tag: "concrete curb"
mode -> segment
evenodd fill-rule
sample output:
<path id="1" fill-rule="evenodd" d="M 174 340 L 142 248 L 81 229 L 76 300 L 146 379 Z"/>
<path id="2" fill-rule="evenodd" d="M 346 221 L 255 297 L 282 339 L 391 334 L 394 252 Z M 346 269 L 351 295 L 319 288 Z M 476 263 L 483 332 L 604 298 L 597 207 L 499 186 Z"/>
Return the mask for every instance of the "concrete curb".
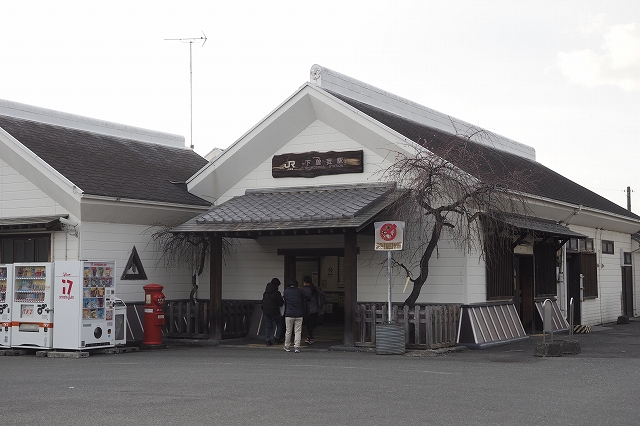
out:
<path id="1" fill-rule="evenodd" d="M 407 351 L 404 356 L 411 357 L 431 357 L 444 356 L 453 353 L 457 353 L 462 352 L 467 350 L 468 348 L 464 346 L 455 346 L 449 347 L 436 349 L 414 350 Z"/>

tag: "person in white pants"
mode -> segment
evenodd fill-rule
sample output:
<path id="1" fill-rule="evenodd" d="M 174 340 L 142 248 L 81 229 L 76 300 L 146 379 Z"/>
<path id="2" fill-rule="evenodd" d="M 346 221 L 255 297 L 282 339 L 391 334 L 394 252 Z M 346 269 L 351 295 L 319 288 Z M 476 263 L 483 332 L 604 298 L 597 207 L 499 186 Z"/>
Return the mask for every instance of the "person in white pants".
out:
<path id="1" fill-rule="evenodd" d="M 304 303 L 310 302 L 310 296 L 302 291 L 298 286 L 298 282 L 294 279 L 289 279 L 288 286 L 284 291 L 285 309 L 284 315 L 286 328 L 285 335 L 284 351 L 290 352 L 291 336 L 293 330 L 294 335 L 294 353 L 300 353 L 301 334 L 304 312 Z"/>

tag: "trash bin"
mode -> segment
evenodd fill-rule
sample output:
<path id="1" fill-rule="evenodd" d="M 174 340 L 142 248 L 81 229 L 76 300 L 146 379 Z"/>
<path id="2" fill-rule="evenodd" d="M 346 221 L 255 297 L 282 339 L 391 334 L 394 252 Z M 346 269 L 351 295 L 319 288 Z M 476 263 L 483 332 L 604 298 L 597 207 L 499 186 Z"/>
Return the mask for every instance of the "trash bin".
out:
<path id="1" fill-rule="evenodd" d="M 126 345 L 127 339 L 126 340 L 127 330 L 127 307 L 125 303 L 120 299 L 116 297 L 114 304 L 114 315 L 115 319 L 114 321 L 115 343 L 116 346 Z"/>
<path id="2" fill-rule="evenodd" d="M 403 354 L 406 352 L 405 339 L 405 333 L 404 324 L 396 323 L 383 323 L 376 325 L 376 354 L 380 354 L 384 355 L 389 354 Z"/>

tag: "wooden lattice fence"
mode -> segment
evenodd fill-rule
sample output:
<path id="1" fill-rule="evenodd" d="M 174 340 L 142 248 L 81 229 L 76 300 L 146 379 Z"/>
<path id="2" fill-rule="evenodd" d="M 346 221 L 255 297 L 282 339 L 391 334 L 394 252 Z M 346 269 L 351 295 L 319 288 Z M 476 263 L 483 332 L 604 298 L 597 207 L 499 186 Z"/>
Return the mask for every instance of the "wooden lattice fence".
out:
<path id="1" fill-rule="evenodd" d="M 404 324 L 405 330 L 405 343 L 407 348 L 423 348 L 432 349 L 453 346 L 456 341 L 458 324 L 460 316 L 461 304 L 422 304 L 409 308 L 408 306 L 392 305 L 392 322 Z M 359 346 L 376 346 L 376 324 L 388 323 L 388 305 L 384 303 L 359 303 L 355 320 L 355 343 Z"/>
<path id="2" fill-rule="evenodd" d="M 165 302 L 164 308 L 165 314 L 164 336 L 169 337 L 203 339 L 210 339 L 210 300 L 198 300 L 194 303 L 188 300 L 172 300 Z M 249 332 L 250 322 L 256 303 L 252 301 L 223 301 L 222 311 L 223 315 L 222 339 L 245 337 Z"/>

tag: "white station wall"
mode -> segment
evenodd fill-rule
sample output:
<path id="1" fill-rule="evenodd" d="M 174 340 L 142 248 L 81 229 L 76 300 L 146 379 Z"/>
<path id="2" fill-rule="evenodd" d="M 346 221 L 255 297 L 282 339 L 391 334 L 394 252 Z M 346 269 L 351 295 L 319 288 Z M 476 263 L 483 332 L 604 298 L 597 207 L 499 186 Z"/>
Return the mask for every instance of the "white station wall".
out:
<path id="1" fill-rule="evenodd" d="M 164 286 L 163 292 L 167 299 L 188 299 L 191 289 L 191 276 L 192 272 L 185 267 L 165 267 L 163 263 L 159 252 L 151 239 L 154 229 L 144 225 L 136 225 L 101 223 L 91 223 L 83 222 L 80 234 L 81 242 L 81 258 L 89 260 L 116 260 L 117 296 L 127 302 L 144 301 L 143 285 L 154 283 Z M 134 246 L 135 246 L 147 276 L 147 280 L 122 280 L 121 276 Z M 209 277 L 207 268 L 200 277 L 201 283 L 208 287 Z M 198 297 L 203 297 L 199 292 Z"/>
<path id="2" fill-rule="evenodd" d="M 298 153 L 314 151 L 339 151 L 364 150 L 364 173 L 354 173 L 323 176 L 312 178 L 272 178 L 272 156 L 266 158 L 262 164 L 246 176 L 216 201 L 218 205 L 233 197 L 243 195 L 247 189 L 314 186 L 365 183 L 375 183 L 381 179 L 381 171 L 389 167 L 391 163 L 383 157 L 387 153 L 377 153 L 365 148 L 359 143 L 320 121 L 316 120 L 282 148 L 272 155 L 278 155 L 286 153 Z"/>
<path id="3" fill-rule="evenodd" d="M 68 214 L 62 207 L 27 179 L 6 163 L 0 159 L 0 195 L 0 217 L 4 218 L 11 217 L 24 217 L 43 216 L 61 214 Z"/>
<path id="4" fill-rule="evenodd" d="M 240 300 L 260 300 L 267 284 L 274 276 L 283 282 L 284 268 L 284 256 L 276 254 L 278 249 L 313 248 L 344 248 L 344 237 L 340 234 L 313 236 L 285 236 L 261 237 L 255 240 L 245 239 L 231 240 L 231 253 L 225 257 L 223 267 L 223 299 Z M 486 292 L 484 282 L 484 263 L 476 256 L 465 256 L 463 252 L 443 240 L 440 245 L 439 254 L 430 260 L 430 274 L 418 300 L 419 303 L 472 303 L 486 300 Z M 358 292 L 357 301 L 362 302 L 385 302 L 387 298 L 388 281 L 386 252 L 375 252 L 373 236 L 359 235 L 357 243 L 359 248 L 358 263 Z M 396 266 L 393 271 L 392 292 L 392 301 L 403 302 L 410 293 L 412 286 L 411 282 L 403 295 L 406 273 Z M 400 254 L 396 252 L 393 259 L 400 259 Z"/>
<path id="5" fill-rule="evenodd" d="M 362 149 L 364 153 L 364 173 L 323 176 L 312 178 L 272 178 L 272 157 L 266 158 L 263 163 L 221 197 L 217 203 L 221 203 L 233 197 L 243 195 L 247 189 L 312 186 L 361 183 L 375 183 L 382 179 L 382 172 L 392 164 L 387 157 L 390 152 L 374 152 L 320 121 L 316 120 L 277 152 L 273 155 L 314 151 L 341 151 Z M 223 268 L 223 299 L 260 300 L 267 282 L 274 277 L 283 279 L 285 257 L 277 255 L 277 249 L 296 248 L 344 248 L 344 238 L 341 234 L 310 237 L 261 237 L 256 240 L 237 239 L 232 241 L 231 253 L 225 258 Z M 451 245 L 444 237 L 439 246 L 438 253 L 432 258 L 430 275 L 417 302 L 424 303 L 470 303 L 486 300 L 484 264 L 477 254 L 466 254 Z M 359 254 L 358 261 L 358 302 L 386 302 L 388 284 L 386 260 L 386 252 L 374 252 L 373 236 L 358 235 Z M 403 295 L 406 273 L 395 267 L 393 279 L 393 301 L 403 301 L 411 291 L 411 283 Z"/>
<path id="6" fill-rule="evenodd" d="M 574 226 L 571 229 L 593 239 L 597 263 L 598 297 L 585 300 L 582 304 L 582 325 L 592 325 L 615 322 L 622 311 L 622 288 L 621 251 L 631 252 L 631 240 L 628 234 L 598 229 Z M 602 240 L 614 241 L 614 254 L 602 254 Z"/>

